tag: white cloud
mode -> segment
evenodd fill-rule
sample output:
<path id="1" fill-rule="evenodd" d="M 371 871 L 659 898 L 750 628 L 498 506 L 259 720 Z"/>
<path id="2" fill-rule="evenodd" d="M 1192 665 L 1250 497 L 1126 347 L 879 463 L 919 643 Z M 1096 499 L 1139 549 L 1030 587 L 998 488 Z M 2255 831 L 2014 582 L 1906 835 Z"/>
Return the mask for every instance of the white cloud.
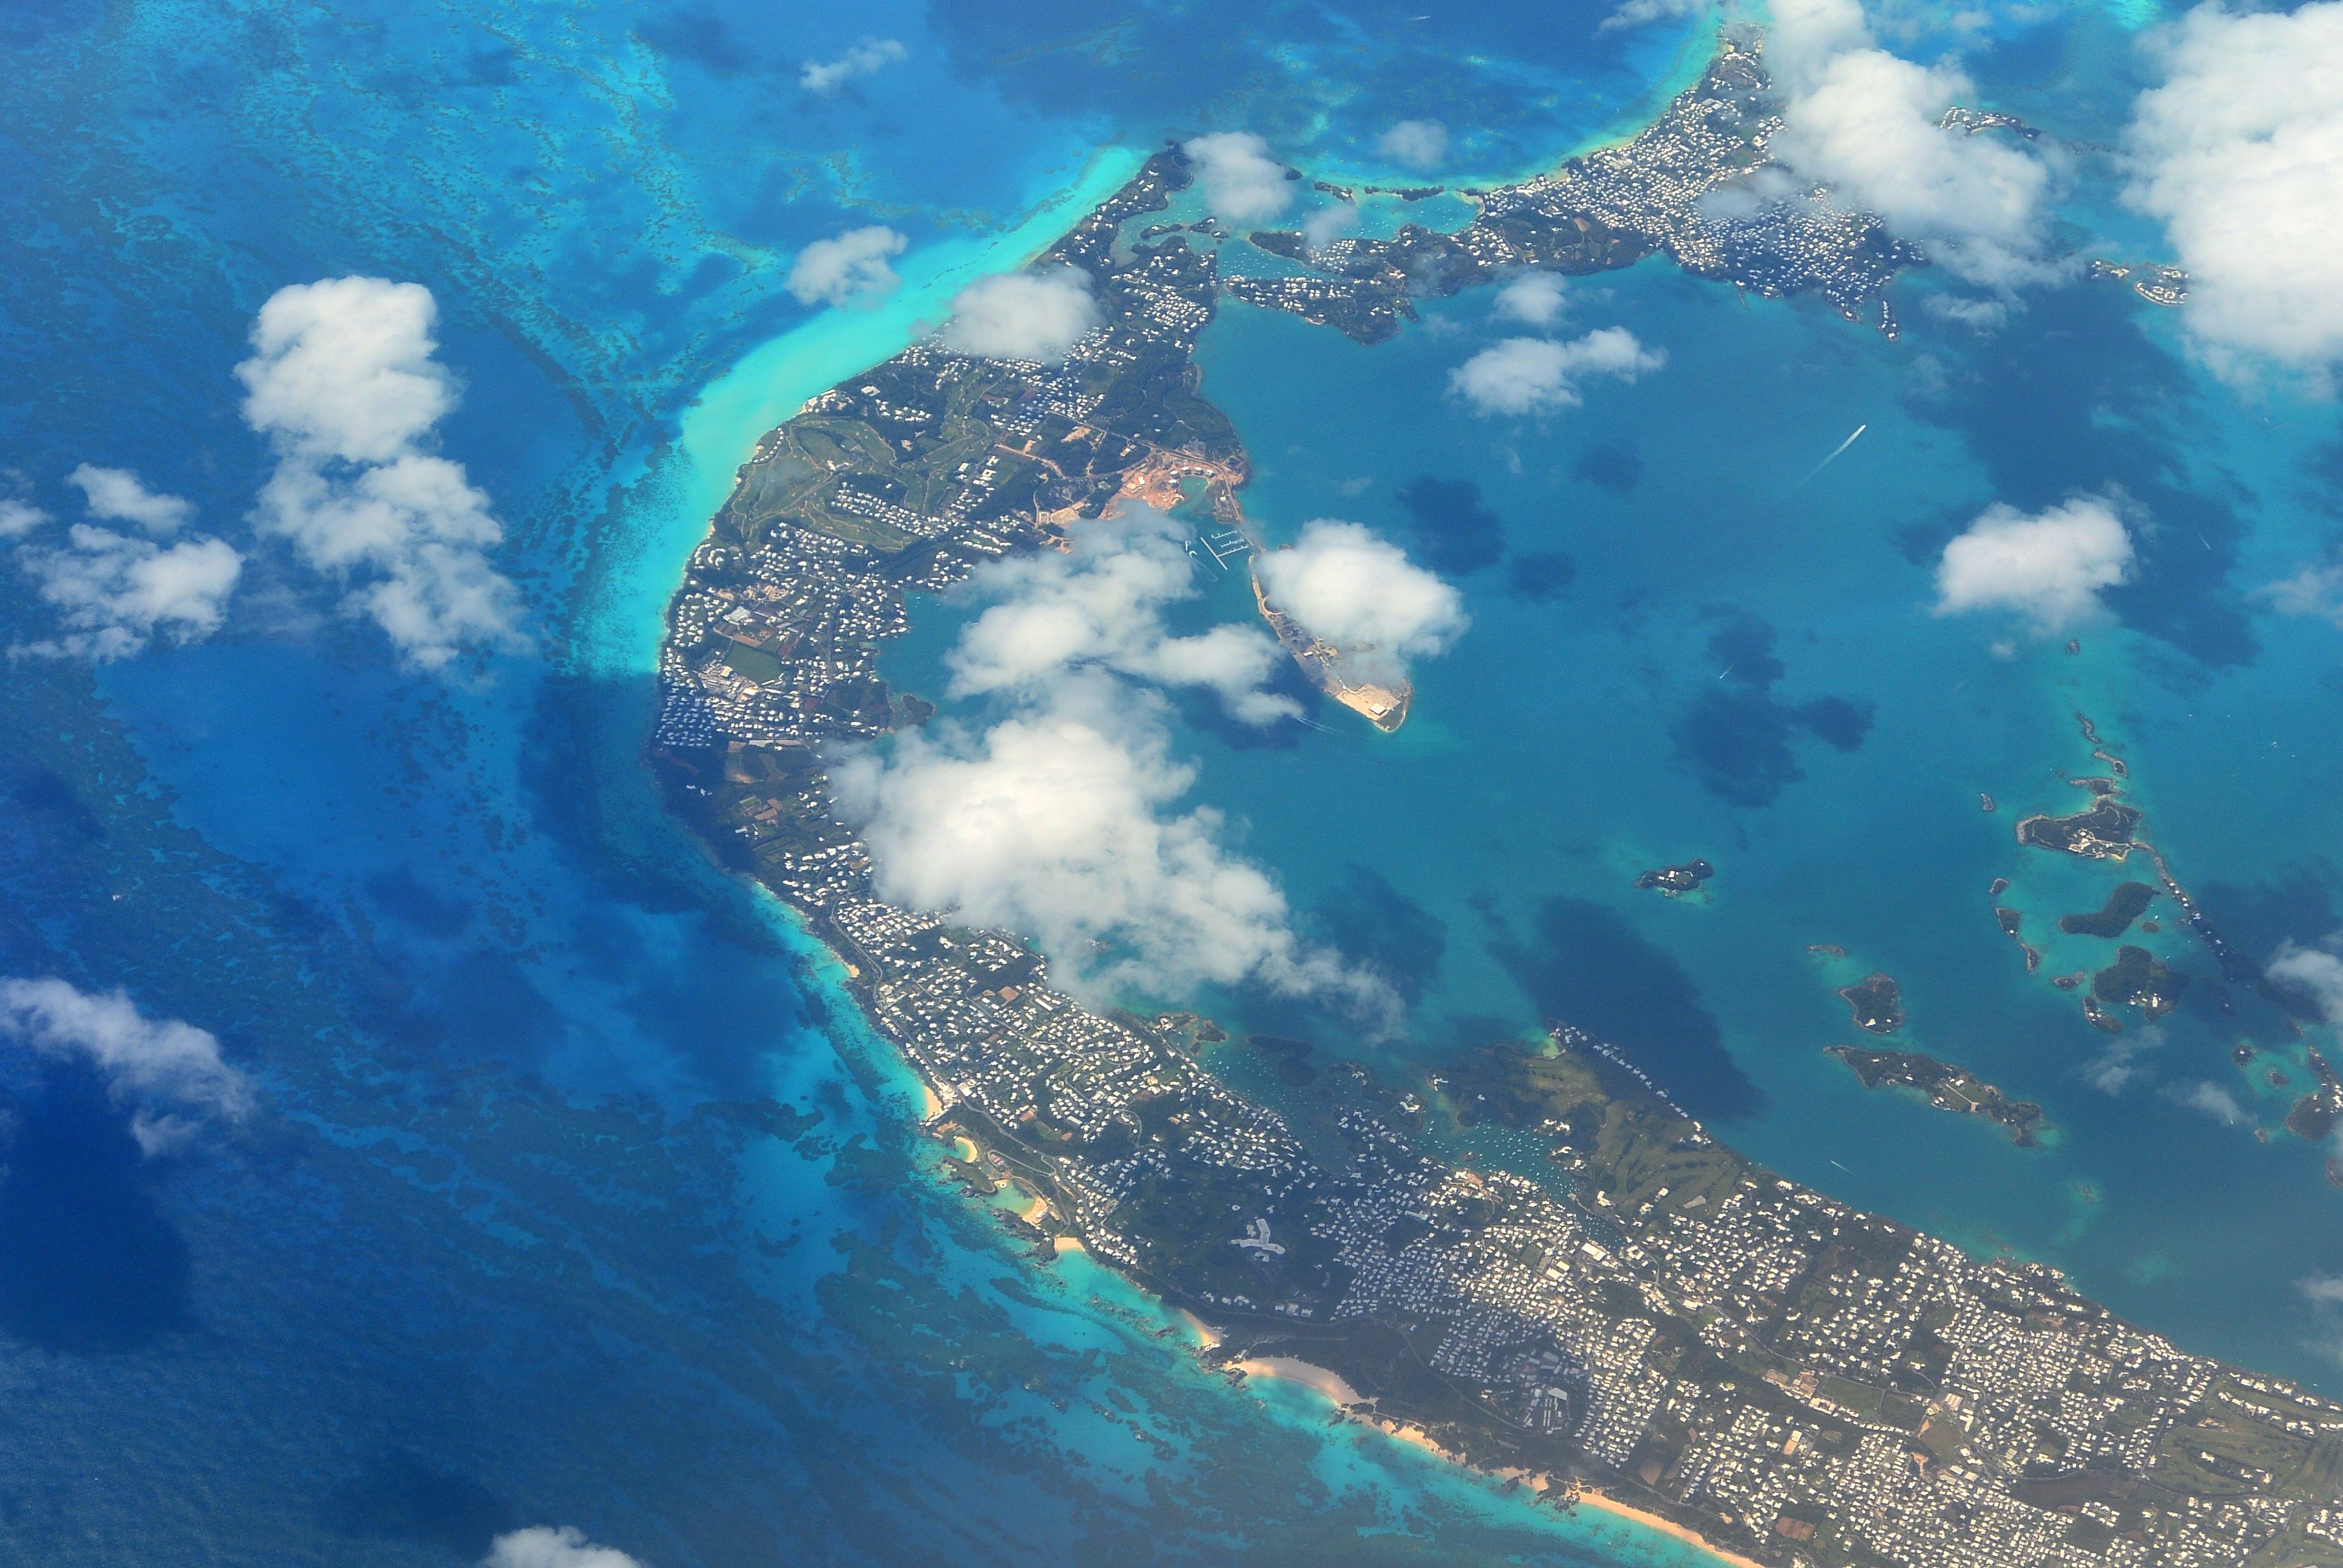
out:
<path id="1" fill-rule="evenodd" d="M 497 1536 L 479 1568 L 649 1568 L 649 1564 L 625 1552 L 590 1543 L 576 1526 L 553 1527 L 538 1525 Z"/>
<path id="2" fill-rule="evenodd" d="M 2117 1094 L 2147 1070 L 2137 1060 L 2164 1042 L 2165 1034 L 2161 1024 L 2147 1027 L 2137 1034 L 2110 1040 L 2100 1051 L 2079 1068 L 2080 1074 L 2092 1087 L 2108 1094 Z"/>
<path id="3" fill-rule="evenodd" d="M 2308 564 L 2293 577 L 2267 585 L 2258 591 L 2270 598 L 2281 611 L 2290 614 L 2317 614 L 2343 625 L 2343 563 L 2329 560 Z"/>
<path id="4" fill-rule="evenodd" d="M 1356 229 L 1361 220 L 1356 207 L 1347 203 L 1337 202 L 1318 208 L 1304 220 L 1301 230 L 1306 246 L 1312 249 L 1322 248 L 1335 239 Z"/>
<path id="5" fill-rule="evenodd" d="M 951 317 L 940 332 L 945 346 L 957 351 L 985 357 L 1060 362 L 1072 347 L 1100 325 L 1103 317 L 1092 295 L 1091 276 L 1078 268 L 1063 267 L 1047 271 L 996 275 L 979 279 L 953 299 Z"/>
<path id="6" fill-rule="evenodd" d="M 841 807 L 859 826 L 875 860 L 874 884 L 882 898 L 1033 935 L 1051 956 L 1058 980 L 1080 990 L 1104 987 L 1154 997 L 1181 997 L 1199 984 L 1255 981 L 1284 993 L 1319 997 L 1379 1014 L 1392 1005 L 1387 989 L 1294 936 L 1285 898 L 1269 876 L 1227 849 L 1222 817 L 1205 806 L 1180 809 L 1194 770 L 1170 757 L 1161 699 L 1096 673 L 1055 681 L 1043 701 L 976 736 L 956 729 L 899 736 L 890 754 L 860 753 L 832 770 Z"/>
<path id="7" fill-rule="evenodd" d="M 1708 8 L 1712 0 L 1624 0 L 1596 28 L 1598 34 L 1696 15 Z"/>
<path id="8" fill-rule="evenodd" d="M 804 90 L 820 94 L 828 94 L 855 77 L 870 75 L 908 57 L 908 49 L 899 41 L 891 39 L 866 40 L 835 59 L 827 62 L 805 61 L 800 70 L 799 84 Z"/>
<path id="9" fill-rule="evenodd" d="M 437 303 L 423 286 L 359 276 L 281 288 L 264 304 L 250 337 L 256 356 L 236 367 L 247 392 L 244 417 L 287 453 L 307 458 L 377 463 L 393 460 L 409 451 L 454 406 L 456 397 L 450 377 L 434 359 Z"/>
<path id="10" fill-rule="evenodd" d="M 1450 135 L 1441 121 L 1427 119 L 1408 119 L 1395 123 L 1378 139 L 1379 153 L 1403 166 L 1420 172 L 1431 172 L 1446 161 L 1450 147 Z"/>
<path id="11" fill-rule="evenodd" d="M 1235 225 L 1259 224 L 1282 214 L 1292 204 L 1295 181 L 1288 180 L 1285 169 L 1268 155 L 1266 142 L 1257 135 L 1241 132 L 1221 132 L 1194 137 L 1183 144 L 1182 150 L 1194 164 L 1207 206 L 1213 215 Z"/>
<path id="12" fill-rule="evenodd" d="M 1031 700 L 1081 669 L 1101 668 L 1160 685 L 1199 687 L 1212 690 L 1236 719 L 1257 725 L 1300 714 L 1298 704 L 1262 689 L 1285 655 L 1260 625 L 1221 624 L 1193 636 L 1172 637 L 1162 623 L 1163 607 L 1195 597 L 1192 558 L 1183 547 L 1186 527 L 1154 509 L 1127 500 L 1117 516 L 1078 526 L 1069 552 L 1048 550 L 986 564 L 972 576 L 968 588 L 977 596 L 996 601 L 967 626 L 949 658 L 955 695 L 1010 692 Z"/>
<path id="13" fill-rule="evenodd" d="M 2135 558 L 2132 541 L 2111 501 L 2086 494 L 2030 518 L 2006 505 L 1995 504 L 1945 548 L 1936 573 L 1938 616 L 1981 609 L 2006 609 L 2023 614 L 2046 636 L 2097 610 L 2099 591 L 2127 580 Z"/>
<path id="14" fill-rule="evenodd" d="M 1483 415 L 1525 415 L 1576 407 L 1582 402 L 1577 383 L 1589 375 L 1608 375 L 1630 382 L 1665 366 L 1665 351 L 1646 348 L 1627 328 L 1615 327 L 1598 329 L 1575 339 L 1562 342 L 1538 337 L 1512 337 L 1494 343 L 1450 373 L 1450 388 Z"/>
<path id="15" fill-rule="evenodd" d="M 2322 949 L 2300 947 L 2291 942 L 2283 944 L 2266 970 L 2268 978 L 2310 995 L 2328 1020 L 2343 1020 L 2343 958 Z"/>
<path id="16" fill-rule="evenodd" d="M 18 538 L 29 532 L 49 520 L 48 514 L 38 508 L 12 498 L 0 498 L 0 538 Z"/>
<path id="17" fill-rule="evenodd" d="M 2228 1090 L 2207 1081 L 2186 1086 L 2170 1086 L 2165 1091 L 2166 1097 L 2177 1104 L 2199 1111 L 2226 1125 L 2236 1126 L 2249 1122 L 2252 1119 L 2247 1110 Z"/>
<path id="18" fill-rule="evenodd" d="M 11 652 L 38 656 L 86 658 L 102 663 L 136 654 L 158 634 L 176 642 L 198 641 L 217 629 L 242 568 L 241 556 L 216 538 L 190 538 L 165 548 L 147 539 L 77 523 L 64 548 L 21 547 L 19 561 L 42 598 L 61 609 L 65 632 L 56 638 L 15 645 Z"/>
<path id="19" fill-rule="evenodd" d="M 309 565 L 354 586 L 347 604 L 375 619 L 408 659 L 436 668 L 469 648 L 514 644 L 518 611 L 517 592 L 486 554 L 503 538 L 486 494 L 471 486 L 461 465 L 427 453 L 423 445 L 456 399 L 451 379 L 435 359 L 436 302 L 421 286 L 353 276 L 281 289 L 264 305 L 251 337 L 256 354 L 236 368 L 248 390 L 245 417 L 277 449 L 279 466 L 261 492 L 256 518 L 264 529 L 287 538 Z"/>
<path id="20" fill-rule="evenodd" d="M 1925 308 L 1935 317 L 1982 334 L 1993 332 L 2006 324 L 2009 307 L 2005 301 L 1936 293 L 1926 296 Z"/>
<path id="21" fill-rule="evenodd" d="M 2046 280 L 2062 270 L 2044 258 L 2051 169 L 2027 147 L 1994 133 L 1973 135 L 1937 127 L 1944 109 L 1974 96 L 1974 84 L 1955 67 L 1923 67 L 1875 47 L 1856 0 L 1786 0 L 1775 5 L 1765 51 L 1777 89 L 1785 95 L 1785 128 L 1770 144 L 1773 156 L 1811 183 L 1829 186 L 1845 205 L 1873 213 L 1958 277 L 1996 287 Z"/>
<path id="22" fill-rule="evenodd" d="M 83 491 L 90 513 L 100 519 L 129 521 L 153 534 L 168 534 L 185 524 L 195 513 L 191 503 L 182 498 L 148 491 L 132 470 L 96 467 L 84 463 L 68 474 L 68 481 Z"/>
<path id="23" fill-rule="evenodd" d="M 1256 555 L 1253 571 L 1268 601 L 1311 633 L 1371 663 L 1381 662 L 1392 677 L 1403 676 L 1406 660 L 1439 653 L 1469 625 L 1458 591 L 1433 573 L 1413 564 L 1399 548 L 1356 523 L 1322 518 L 1307 523 L 1294 545 Z"/>
<path id="24" fill-rule="evenodd" d="M 57 979 L 27 980 L 0 979 L 0 1034 L 51 1057 L 85 1057 L 107 1081 L 115 1101 L 134 1107 L 133 1131 L 149 1155 L 184 1143 L 206 1118 L 242 1121 L 254 1108 L 252 1091 L 244 1077 L 222 1060 L 216 1036 L 176 1020 L 153 1020 L 143 1016 L 123 990 L 90 994 Z"/>
<path id="25" fill-rule="evenodd" d="M 852 299 L 891 292 L 900 281 L 888 260 L 906 249 L 907 236 L 885 226 L 870 226 L 846 231 L 834 237 L 810 242 L 799 253 L 786 285 L 801 304 L 843 305 Z"/>
<path id="26" fill-rule="evenodd" d="M 2163 222 L 2191 289 L 2185 309 L 2188 327 L 2225 367 L 2239 353 L 2315 368 L 2343 361 L 2343 5 L 2331 0 L 2286 12 L 2234 13 L 2218 5 L 2199 5 L 2150 45 L 2165 68 L 2165 83 L 2138 98 L 2126 144 L 2135 171 L 2126 199 Z"/>
<path id="27" fill-rule="evenodd" d="M 1562 317 L 1566 307 L 1566 286 L 1561 276 L 1541 272 L 1524 272 L 1500 288 L 1493 302 L 1498 316 L 1542 328 L 1553 326 Z"/>
<path id="28" fill-rule="evenodd" d="M 2343 1304 L 2343 1277 L 2313 1275 L 2305 1277 L 2297 1282 L 2298 1288 L 2307 1299 L 2322 1305 Z"/>

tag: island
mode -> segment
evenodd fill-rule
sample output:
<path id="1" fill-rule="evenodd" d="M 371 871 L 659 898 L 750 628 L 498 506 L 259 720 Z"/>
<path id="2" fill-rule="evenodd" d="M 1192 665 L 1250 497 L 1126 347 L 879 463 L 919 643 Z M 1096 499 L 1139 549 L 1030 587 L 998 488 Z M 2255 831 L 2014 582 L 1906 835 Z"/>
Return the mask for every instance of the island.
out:
<path id="1" fill-rule="evenodd" d="M 1714 875 L 1714 867 L 1704 859 L 1695 859 L 1679 865 L 1665 866 L 1644 871 L 1635 878 L 1634 887 L 1642 890 L 1658 890 L 1671 899 L 1696 890 Z"/>
<path id="2" fill-rule="evenodd" d="M 1869 1032 L 1880 1034 L 1893 1033 L 1904 1023 L 1898 984 L 1886 973 L 1875 971 L 1857 984 L 1838 989 L 1837 994 L 1847 1003 L 1855 1025 Z"/>
<path id="3" fill-rule="evenodd" d="M 1987 1258 L 1836 1201 L 1735 1153 L 1621 1050 L 1559 1018 L 1540 1038 L 1465 1050 L 1422 1081 L 1393 1081 L 1332 1040 L 1236 1040 L 1193 1013 L 1136 1014 L 1069 995 L 1029 940 L 879 897 L 870 851 L 840 815 L 830 749 L 884 736 L 910 716 L 879 673 L 878 648 L 908 630 L 907 596 L 949 588 L 987 559 L 1050 546 L 1128 497 L 1194 496 L 1241 545 L 1247 460 L 1229 420 L 1199 395 L 1192 347 L 1222 295 L 1220 226 L 1151 222 L 1194 172 L 1168 147 L 1041 257 L 1091 275 L 1103 321 L 1061 366 L 976 358 L 926 340 L 824 392 L 756 446 L 670 604 L 649 756 L 666 799 L 723 864 L 763 884 L 838 960 L 844 991 L 924 1085 L 940 1171 L 1025 1198 L 1014 1220 L 1047 1260 L 1071 1245 L 1215 1328 L 1215 1364 L 1309 1364 L 1353 1394 L 1343 1410 L 1567 1503 L 1595 1493 L 1773 1568 L 2333 1563 L 2343 1548 L 2343 1404 L 2188 1353 L 2083 1297 L 2051 1268 Z M 1709 72 L 1643 136 L 1518 188 L 1485 193 L 1477 227 L 1422 247 L 1484 268 L 1616 263 L 1663 243 L 1691 271 L 1857 300 L 1896 253 L 1871 217 L 1800 202 L 1785 216 L 1713 219 L 1698 197 L 1763 165 L 1773 116 L 1755 35 L 1729 31 Z M 1859 1022 L 1901 1016 L 1885 976 L 1853 990 Z M 1368 295 L 1394 315 L 1408 295 L 1363 253 Z M 1507 1130 L 1502 1156 L 1466 1153 L 1473 1124 Z M 1443 279 L 1395 266 L 1409 289 L 1465 286 L 1462 261 Z"/>
<path id="4" fill-rule="evenodd" d="M 1917 1090 L 1937 1109 L 1959 1113 L 1979 1115 L 2006 1128 L 2018 1147 L 2036 1146 L 2036 1129 L 2047 1130 L 2039 1103 L 2006 1099 L 2002 1091 L 1964 1069 L 1922 1053 L 1875 1050 L 1846 1046 L 1832 1046 L 1825 1052 L 1840 1059 L 1854 1071 L 1865 1089 L 1893 1086 Z"/>
<path id="5" fill-rule="evenodd" d="M 2148 1020 L 2173 1010 L 2189 982 L 2187 977 L 2169 969 L 2146 949 L 2127 943 L 2118 948 L 2117 963 L 2092 974 L 2091 996 L 2101 1003 L 2137 1006 Z"/>
<path id="6" fill-rule="evenodd" d="M 2157 890 L 2150 885 L 2127 879 L 2117 885 L 2108 894 L 2100 910 L 2090 913 L 2074 913 L 2061 917 L 2057 924 L 2062 932 L 2092 936 L 2111 940 L 2122 935 L 2151 903 Z"/>
<path id="7" fill-rule="evenodd" d="M 2019 843 L 2089 859 L 2125 859 L 2135 848 L 2133 837 L 2142 814 L 2138 809 L 2114 799 L 2114 779 L 2093 779 L 2070 781 L 2092 790 L 2097 798 L 2087 809 L 2064 817 L 2039 814 L 2025 817 L 2016 826 Z"/>

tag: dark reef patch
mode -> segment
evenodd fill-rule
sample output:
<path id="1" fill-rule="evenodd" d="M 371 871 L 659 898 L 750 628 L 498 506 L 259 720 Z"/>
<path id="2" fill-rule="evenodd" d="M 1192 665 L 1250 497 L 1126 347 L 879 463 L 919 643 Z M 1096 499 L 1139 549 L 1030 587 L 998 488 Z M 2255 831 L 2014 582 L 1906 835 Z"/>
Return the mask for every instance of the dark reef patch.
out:
<path id="1" fill-rule="evenodd" d="M 1480 486 L 1471 481 L 1423 476 L 1400 487 L 1395 496 L 1407 517 L 1409 534 L 1416 557 L 1443 575 L 1463 576 L 1493 566 L 1503 557 L 1507 540 L 1501 518 L 1484 504 Z"/>
<path id="2" fill-rule="evenodd" d="M 471 922 L 472 906 L 465 900 L 444 898 L 427 887 L 408 868 L 401 867 L 371 876 L 365 884 L 367 896 L 376 906 L 426 936 L 443 939 L 457 936 Z"/>
<path id="3" fill-rule="evenodd" d="M 1731 1119 L 1754 1115 L 1765 1106 L 1765 1095 L 1734 1061 L 1690 978 L 1666 950 L 1647 940 L 1624 919 L 1599 903 L 1574 898 L 1554 898 L 1539 905 L 1524 937 L 1500 924 L 1486 946 L 1546 1020 L 1571 1023 L 1611 1043 L 1698 1118 Z"/>

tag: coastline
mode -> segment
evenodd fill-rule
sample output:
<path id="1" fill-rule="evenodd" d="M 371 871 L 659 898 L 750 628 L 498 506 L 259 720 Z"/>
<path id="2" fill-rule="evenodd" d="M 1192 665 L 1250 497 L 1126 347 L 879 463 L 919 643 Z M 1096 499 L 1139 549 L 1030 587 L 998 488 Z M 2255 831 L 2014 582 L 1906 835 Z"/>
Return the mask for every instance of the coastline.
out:
<path id="1" fill-rule="evenodd" d="M 1582 1487 L 1577 1497 L 1578 1503 L 1663 1534 L 1697 1549 L 1735 1568 L 1767 1568 L 1759 1562 L 1715 1544 L 1688 1527 L 1624 1503 L 1596 1490 Z"/>
<path id="2" fill-rule="evenodd" d="M 953 296 L 979 276 L 1014 269 L 1044 249 L 1129 179 L 1145 160 L 1141 152 L 1111 142 L 1091 149 L 1062 186 L 1040 196 L 1013 227 L 985 236 L 950 236 L 920 246 L 900 259 L 900 285 L 882 299 L 863 307 L 829 307 L 752 348 L 692 398 L 676 434 L 653 457 L 650 475 L 639 487 L 632 556 L 596 593 L 600 602 L 580 618 L 579 662 L 602 672 L 642 674 L 655 670 L 668 610 L 688 559 L 730 495 L 739 469 L 764 434 L 789 419 L 805 401 L 854 373 L 891 357 L 942 317 Z"/>
<path id="3" fill-rule="evenodd" d="M 902 285 L 879 307 L 864 311 L 832 309 L 758 347 L 693 400 L 665 457 L 672 464 L 659 538 L 643 548 L 626 581 L 605 597 L 605 644 L 627 638 L 623 668 L 653 669 L 683 561 L 697 548 L 739 481 L 739 466 L 766 433 L 791 417 L 805 401 L 916 340 L 967 282 L 984 273 L 1011 269 L 1046 248 L 1135 173 L 1144 155 L 1111 144 L 1092 153 L 1075 179 L 1006 233 L 986 239 L 950 240 L 905 258 Z M 759 903 L 809 960 L 807 977 L 825 992 L 825 1012 L 849 1025 L 864 1054 L 903 1091 L 900 1108 L 928 1136 L 950 1106 L 908 1055 L 874 1027 L 856 993 L 854 967 L 841 952 L 817 935 L 804 916 L 759 884 Z M 1481 1491 L 1512 1481 L 1542 1496 L 1554 1483 L 1477 1466 L 1412 1423 L 1363 1412 L 1373 1407 L 1340 1375 L 1292 1357 L 1261 1357 L 1239 1364 L 1251 1374 L 1299 1385 L 1332 1403 L 1342 1420 L 1368 1426 L 1437 1461 L 1455 1480 Z M 1719 12 L 1711 9 L 1685 34 L 1669 70 L 1627 115 L 1541 163 L 1542 173 L 1591 147 L 1631 135 L 1704 69 Z M 1686 1528 L 1604 1497 L 1597 1511 L 1651 1534 L 1646 1550 L 1664 1541 L 1745 1568 L 1765 1566 L 1723 1552 Z M 1194 1334 L 1200 1363 L 1225 1338 L 1222 1331 L 1183 1309 L 1173 1309 Z M 1060 1261 L 1095 1261 L 1078 1235 L 1057 1234 L 1043 1242 Z M 1109 1275 L 1161 1308 L 1167 1304 L 1111 1267 Z M 1539 1523 L 1553 1530 L 1569 1515 L 1543 1508 Z M 1037 1195 L 1031 1207 L 1046 1218 L 1050 1205 Z"/>
<path id="4" fill-rule="evenodd" d="M 1293 1356 L 1252 1357 L 1227 1364 L 1230 1370 L 1244 1372 L 1249 1378 L 1262 1378 L 1301 1385 L 1332 1401 L 1344 1419 L 1373 1428 L 1390 1438 L 1459 1468 L 1492 1479 L 1518 1483 L 1541 1495 L 1555 1491 L 1554 1478 L 1544 1473 L 1482 1469 L 1448 1450 L 1416 1424 L 1357 1412 L 1357 1407 L 1368 1403 L 1338 1374 Z M 1765 1564 L 1712 1542 L 1690 1527 L 1618 1499 L 1582 1482 L 1575 1492 L 1573 1503 L 1667 1537 L 1735 1568 L 1769 1568 Z"/>

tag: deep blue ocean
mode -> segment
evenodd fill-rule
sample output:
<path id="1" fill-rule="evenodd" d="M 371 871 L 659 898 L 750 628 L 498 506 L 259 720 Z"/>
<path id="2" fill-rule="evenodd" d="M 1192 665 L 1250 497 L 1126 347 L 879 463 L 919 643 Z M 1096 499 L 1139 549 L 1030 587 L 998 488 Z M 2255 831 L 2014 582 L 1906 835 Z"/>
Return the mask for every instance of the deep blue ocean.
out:
<path id="1" fill-rule="evenodd" d="M 1441 117 L 1459 134 L 1458 180 L 1513 178 L 1632 118 L 1704 48 L 1705 21 L 1598 34 L 1603 4 L 1091 5 L 954 0 L 802 14 L 754 5 L 20 2 L 0 15 L 12 112 L 0 124 L 0 468 L 54 511 L 75 463 L 132 467 L 239 542 L 268 463 L 232 377 L 258 305 L 283 285 L 358 272 L 427 285 L 463 394 L 443 447 L 494 499 L 531 648 L 434 677 L 408 671 L 312 577 L 259 544 L 224 633 L 107 666 L 11 661 L 0 753 L 0 974 L 59 976 L 216 1031 L 261 1103 L 245 1127 L 152 1160 L 85 1075 L 9 1065 L 0 1242 L 0 1563 L 458 1565 L 518 1525 L 569 1525 L 660 1568 L 780 1563 L 1674 1563 L 1701 1554 L 1585 1515 L 1567 1520 L 1351 1425 L 1300 1391 L 1235 1391 L 1198 1370 L 1178 1323 L 1076 1254 L 1044 1267 L 938 1175 L 909 1079 L 771 907 L 717 873 L 660 808 L 641 762 L 663 600 L 749 443 L 812 392 L 900 347 L 968 276 L 1030 255 L 1168 136 L 1247 127 L 1331 179 L 1393 179 L 1372 149 L 1395 118 Z M 2300 1053 L 2275 1011 L 2167 1019 L 2118 1095 L 2082 1070 L 2107 1044 L 2045 980 L 2088 956 L 2059 941 L 2028 977 L 1985 895 L 2005 875 L 2034 940 L 2117 874 L 2018 849 L 2009 828 L 2093 768 L 2076 709 L 2125 750 L 2149 835 L 2234 942 L 2258 958 L 2337 928 L 2336 631 L 2254 597 L 2328 541 L 2343 498 L 2333 407 L 2232 392 L 2187 358 L 2175 321 L 2114 286 L 2046 290 L 1982 339 L 1909 309 L 1900 345 L 1805 304 L 1749 302 L 1651 263 L 1577 287 L 1574 322 L 1629 325 L 1670 367 L 1544 423 L 1496 428 L 1444 398 L 1446 371 L 1491 331 L 1487 298 L 1462 296 L 1381 348 L 1231 306 L 1204 339 L 1203 378 L 1253 453 L 1247 510 L 1272 538 L 1327 514 L 1406 534 L 1409 480 L 1475 483 L 1512 555 L 1568 556 L 1568 582 L 1529 599 L 1497 568 L 1464 579 L 1473 630 L 1419 673 L 1415 716 L 1395 739 L 1337 722 L 1263 746 L 1188 727 L 1199 784 L 1325 935 L 1410 964 L 1411 1045 L 1325 1040 L 1410 1072 L 1563 1010 L 1632 1049 L 1744 1149 L 1804 1181 L 1963 1241 L 2041 1259 L 2182 1343 L 2343 1391 L 2334 1324 L 2299 1282 L 2343 1270 L 2324 1151 L 2179 1103 L 2209 1081 L 2274 1129 L 2288 1099 L 2229 1063 L 2237 1038 Z M 2119 482 L 2165 521 L 2108 625 L 2000 658 L 1976 626 L 1926 615 L 1933 551 L 1990 498 L 2032 508 Z M 2077 140 L 2113 140 L 2136 78 L 2136 8 L 2079 8 L 2016 29 L 1970 62 L 1993 100 Z M 1833 989 L 1875 967 L 1903 983 L 1910 1040 L 2044 1104 L 2059 1137 L 2034 1151 L 1855 1081 L 1820 1049 L 1855 1039 Z M 910 236 L 894 302 L 816 316 L 782 286 L 803 244 L 874 221 Z M 2156 242 L 2087 163 L 2066 216 L 2076 249 L 2147 255 Z M 801 92 L 799 66 L 886 37 L 903 58 L 832 95 Z M 959 609 L 928 603 L 893 671 L 930 695 Z M 1704 903 L 1634 892 L 1636 869 L 1701 854 L 1720 868 Z M 0 573 L 11 638 L 45 615 L 17 574 Z M 2171 926 L 2150 944 L 2200 974 L 2207 961 Z M 1247 613 L 1233 578 L 1203 608 Z"/>

